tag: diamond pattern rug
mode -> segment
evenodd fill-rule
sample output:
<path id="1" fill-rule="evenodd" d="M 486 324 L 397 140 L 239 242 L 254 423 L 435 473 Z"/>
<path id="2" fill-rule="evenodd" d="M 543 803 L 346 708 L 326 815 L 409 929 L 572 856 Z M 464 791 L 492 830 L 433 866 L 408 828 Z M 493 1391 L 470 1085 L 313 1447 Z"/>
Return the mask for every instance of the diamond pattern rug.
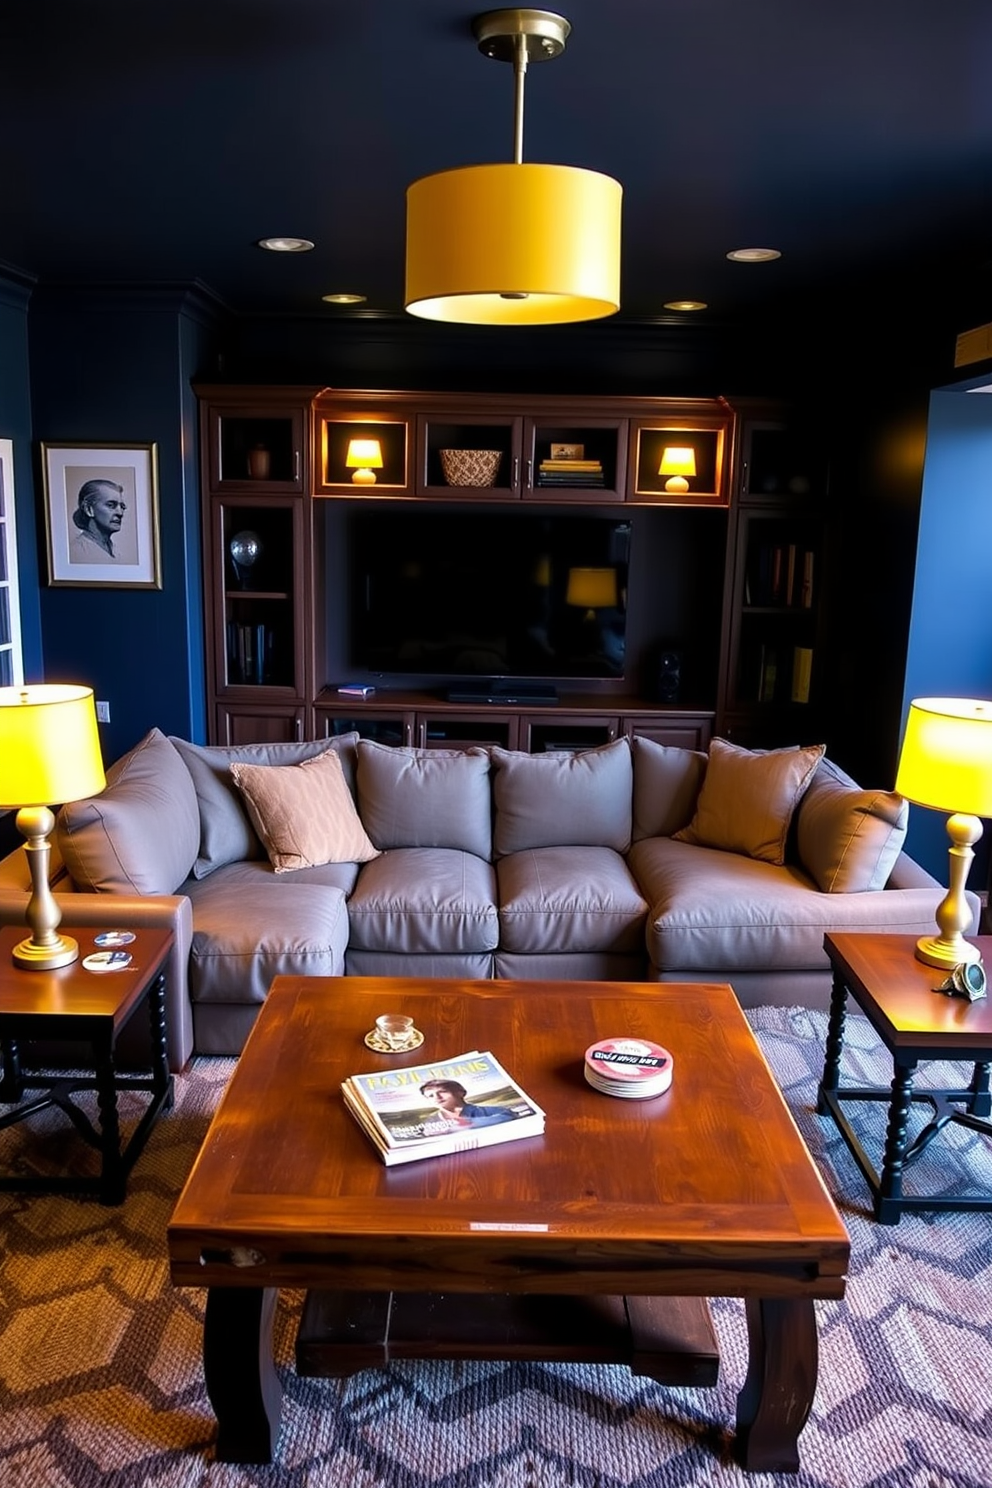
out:
<path id="1" fill-rule="evenodd" d="M 815 1089 L 822 1062 L 825 1017 L 800 1009 L 761 1009 L 748 1016 L 853 1239 L 851 1278 L 844 1301 L 819 1303 L 820 1373 L 814 1412 L 799 1441 L 803 1467 L 795 1477 L 742 1473 L 730 1455 L 735 1405 L 747 1362 L 743 1304 L 726 1298 L 711 1304 L 722 1350 L 720 1383 L 713 1389 L 665 1389 L 622 1368 L 416 1362 L 365 1371 L 348 1381 L 298 1380 L 291 1365 L 301 1294 L 281 1294 L 276 1327 L 277 1358 L 286 1389 L 277 1464 L 240 1468 L 213 1461 L 213 1420 L 201 1380 L 200 1344 L 205 1293 L 170 1286 L 164 1243 L 165 1225 L 234 1061 L 198 1059 L 178 1081 L 176 1109 L 159 1123 L 130 1178 L 127 1202 L 117 1210 L 62 1196 L 0 1194 L 0 1488 L 613 1488 L 693 1488 L 794 1483 L 797 1488 L 987 1488 L 992 1482 L 992 1214 L 909 1214 L 894 1228 L 872 1222 L 867 1187 L 831 1122 L 814 1114 Z M 992 1145 L 979 1134 L 949 1127 L 908 1175 L 905 1186 L 992 1193 Z M 42 1117 L 0 1135 L 0 1162 L 6 1172 L 79 1161 L 78 1137 L 55 1118 Z M 865 1019 L 849 1016 L 844 1083 L 887 1083 L 891 1072 Z M 862 1138 L 877 1157 L 885 1126 L 878 1107 L 866 1114 Z M 933 1064 L 923 1071 L 933 1086 L 961 1084 L 961 1070 Z"/>

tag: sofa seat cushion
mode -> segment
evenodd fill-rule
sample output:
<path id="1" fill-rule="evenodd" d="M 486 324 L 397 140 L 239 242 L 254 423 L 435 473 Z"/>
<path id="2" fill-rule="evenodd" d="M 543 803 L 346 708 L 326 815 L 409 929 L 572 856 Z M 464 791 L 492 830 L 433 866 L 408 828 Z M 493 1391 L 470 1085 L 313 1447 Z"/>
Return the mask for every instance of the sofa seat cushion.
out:
<path id="1" fill-rule="evenodd" d="M 648 907 L 620 854 L 607 847 L 545 847 L 518 852 L 503 858 L 498 862 L 500 951 L 522 954 L 605 952 L 632 953 L 641 950 Z"/>
<path id="2" fill-rule="evenodd" d="M 290 891 L 272 874 L 250 885 L 237 874 L 226 880 L 221 869 L 207 879 L 188 884 L 193 905 L 193 931 L 189 970 L 189 992 L 192 1002 L 261 1003 L 274 977 L 281 974 L 342 976 L 348 937 L 347 897 L 340 888 L 297 882 Z"/>
<path id="3" fill-rule="evenodd" d="M 495 874 L 491 865 L 472 854 L 448 847 L 394 848 L 362 866 L 348 905 L 351 944 L 358 949 L 394 952 L 404 954 L 452 954 L 494 951 L 499 935 Z"/>
<path id="4" fill-rule="evenodd" d="M 106 771 L 107 786 L 99 796 L 63 805 L 57 816 L 56 841 L 62 860 L 76 888 L 84 892 L 153 895 L 172 895 L 190 873 L 199 843 L 200 828 L 195 791 L 187 769 L 169 739 L 155 727 L 144 738 Z"/>
<path id="5" fill-rule="evenodd" d="M 928 891 L 906 895 L 890 892 L 839 894 L 821 892 L 800 866 L 772 864 L 737 854 L 661 838 L 634 844 L 627 861 L 651 906 L 647 923 L 647 951 L 653 966 L 663 971 L 694 970 L 723 973 L 732 982 L 734 970 L 819 969 L 828 965 L 822 943 L 825 932 L 835 930 L 924 933 L 928 903 L 937 901 Z"/>

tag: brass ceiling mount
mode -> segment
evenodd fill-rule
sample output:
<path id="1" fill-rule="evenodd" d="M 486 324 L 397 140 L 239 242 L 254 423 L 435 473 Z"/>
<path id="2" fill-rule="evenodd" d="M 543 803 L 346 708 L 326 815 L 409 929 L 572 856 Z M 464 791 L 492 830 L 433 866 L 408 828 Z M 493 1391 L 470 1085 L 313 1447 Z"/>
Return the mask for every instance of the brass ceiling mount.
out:
<path id="1" fill-rule="evenodd" d="M 551 60 L 561 55 L 572 26 L 564 17 L 552 12 L 528 8 L 508 8 L 482 13 L 473 20 L 472 27 L 480 52 L 495 60 L 516 63 L 522 54 L 528 62 Z"/>

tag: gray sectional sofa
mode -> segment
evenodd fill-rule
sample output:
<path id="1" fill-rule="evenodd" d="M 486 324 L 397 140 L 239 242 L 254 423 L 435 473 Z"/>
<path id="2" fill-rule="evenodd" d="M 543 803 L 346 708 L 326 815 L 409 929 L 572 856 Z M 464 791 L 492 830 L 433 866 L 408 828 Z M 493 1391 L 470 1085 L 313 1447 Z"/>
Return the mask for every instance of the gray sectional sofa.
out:
<path id="1" fill-rule="evenodd" d="M 928 933 L 943 889 L 902 852 L 908 806 L 890 791 L 864 791 L 813 748 L 752 754 L 715 739 L 708 755 L 634 738 L 573 754 L 532 754 L 495 748 L 446 751 L 390 747 L 351 735 L 331 741 L 225 748 L 196 745 L 153 730 L 110 769 L 103 794 L 60 809 L 53 862 L 66 925 L 171 925 L 177 940 L 169 972 L 169 1057 L 177 1070 L 192 1053 L 238 1054 L 275 974 L 730 981 L 745 1005 L 760 1002 L 825 1004 L 831 980 L 821 941 L 829 928 Z M 21 920 L 30 882 L 22 849 L 0 862 L 0 921 Z"/>

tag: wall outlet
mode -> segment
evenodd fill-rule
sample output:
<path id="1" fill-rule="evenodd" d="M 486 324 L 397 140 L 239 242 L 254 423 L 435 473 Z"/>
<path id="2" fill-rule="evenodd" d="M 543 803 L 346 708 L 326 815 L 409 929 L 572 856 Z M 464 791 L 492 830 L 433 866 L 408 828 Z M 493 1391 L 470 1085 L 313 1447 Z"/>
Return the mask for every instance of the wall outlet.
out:
<path id="1" fill-rule="evenodd" d="M 101 701 L 97 700 L 95 703 L 97 722 L 110 723 L 110 706 L 108 701 Z"/>

